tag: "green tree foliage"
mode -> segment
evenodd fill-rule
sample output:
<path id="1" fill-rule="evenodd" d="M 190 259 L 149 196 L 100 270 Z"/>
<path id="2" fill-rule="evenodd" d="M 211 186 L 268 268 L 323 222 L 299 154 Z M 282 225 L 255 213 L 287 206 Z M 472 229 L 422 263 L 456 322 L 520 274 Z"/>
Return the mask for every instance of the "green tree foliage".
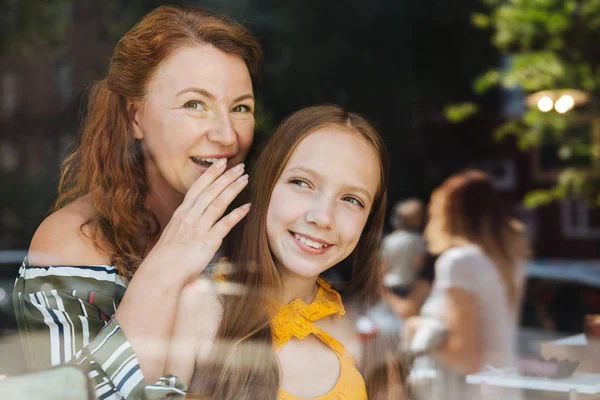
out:
<path id="1" fill-rule="evenodd" d="M 479 75 L 473 82 L 473 91 L 477 94 L 483 94 L 495 87 L 507 89 L 520 88 L 529 94 L 544 90 L 578 89 L 590 93 L 593 100 L 600 87 L 600 52 L 596 44 L 600 38 L 600 0 L 483 0 L 487 11 L 472 14 L 471 21 L 474 26 L 491 32 L 491 45 L 511 61 L 507 69 L 490 68 Z M 537 190 L 526 196 L 525 203 L 530 206 L 544 204 L 569 195 L 578 195 L 593 204 L 600 205 L 600 169 L 598 144 L 593 142 L 600 139 L 594 132 L 594 118 L 600 118 L 596 100 L 586 107 L 561 114 L 554 111 L 542 112 L 533 107 L 521 115 L 507 120 L 495 130 L 494 136 L 498 139 L 514 134 L 521 149 L 526 150 L 550 144 L 556 148 L 557 155 L 564 167 L 555 186 L 547 190 Z M 452 122 L 460 122 L 472 116 L 479 105 L 472 103 L 452 104 L 446 108 L 446 117 Z M 587 120 L 588 130 L 586 137 L 573 135 L 574 127 Z M 576 160 L 587 159 L 587 163 L 578 166 Z"/>

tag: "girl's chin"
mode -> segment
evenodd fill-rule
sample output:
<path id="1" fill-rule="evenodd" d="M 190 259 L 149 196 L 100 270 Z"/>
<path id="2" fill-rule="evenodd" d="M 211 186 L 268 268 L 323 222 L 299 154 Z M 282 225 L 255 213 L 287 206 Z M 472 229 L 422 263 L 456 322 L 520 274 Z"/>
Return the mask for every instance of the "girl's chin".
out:
<path id="1" fill-rule="evenodd" d="M 298 278 L 307 279 L 312 279 L 316 280 L 323 272 L 327 271 L 331 267 L 317 268 L 312 267 L 314 266 L 308 267 L 310 266 L 304 267 L 298 265 L 298 266 L 291 268 L 284 267 L 283 275 L 287 275 L 294 276 Z"/>

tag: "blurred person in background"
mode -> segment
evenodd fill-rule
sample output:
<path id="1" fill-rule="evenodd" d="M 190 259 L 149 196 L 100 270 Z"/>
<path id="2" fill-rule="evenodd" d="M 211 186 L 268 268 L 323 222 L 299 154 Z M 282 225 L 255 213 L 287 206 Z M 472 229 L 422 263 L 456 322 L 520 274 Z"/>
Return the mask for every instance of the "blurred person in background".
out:
<path id="1" fill-rule="evenodd" d="M 418 271 L 416 278 L 407 294 L 400 296 L 389 290 L 385 291 L 384 296 L 386 303 L 389 308 L 395 315 L 403 320 L 419 314 L 421 308 L 425 303 L 431 292 L 435 276 L 435 264 L 437 257 L 426 251 L 424 255 L 422 267 Z"/>
<path id="2" fill-rule="evenodd" d="M 529 254 L 529 245 L 521 225 L 511 217 L 501 197 L 486 174 L 476 170 L 469 170 L 450 177 L 433 193 L 429 209 L 430 218 L 425 230 L 425 236 L 430 252 L 439 256 L 435 265 L 435 278 L 432 293 L 421 310 L 421 315 L 407 320 L 404 332 L 404 340 L 413 346 L 418 337 L 426 336 L 429 319 L 441 322 L 447 329 L 446 340 L 432 352 L 439 375 L 436 381 L 435 399 L 470 399 L 470 390 L 465 381 L 465 375 L 478 372 L 489 366 L 494 368 L 515 367 L 518 355 L 518 320 L 525 274 L 522 263 Z"/>
<path id="3" fill-rule="evenodd" d="M 63 164 L 55 211 L 39 226 L 31 242 L 28 256 L 20 270 L 13 294 L 16 315 L 29 369 L 41 369 L 75 360 L 77 353 L 86 348 L 110 320 L 118 321 L 119 329 L 112 333 L 126 336 L 133 350 L 152 349 L 139 354 L 139 369 L 125 378 L 118 390 L 107 383 L 100 394 L 125 397 L 162 375 L 177 304 L 183 285 L 198 276 L 210 262 L 229 230 L 247 214 L 249 205 L 240 206 L 224 216 L 226 210 L 248 182 L 243 163 L 254 137 L 254 90 L 260 75 L 262 53 L 259 43 L 245 28 L 229 18 L 198 8 L 159 7 L 141 19 L 116 45 L 106 78 L 94 84 L 91 90 L 79 144 Z"/>
<path id="4" fill-rule="evenodd" d="M 433 266 L 431 261 L 431 257 L 427 254 L 425 241 L 422 235 L 422 231 L 424 220 L 424 205 L 419 199 L 409 199 L 396 203 L 393 209 L 390 223 L 395 230 L 384 238 L 382 246 L 382 256 L 386 273 L 384 281 L 385 285 L 389 290 L 385 295 L 387 306 L 399 317 L 404 319 L 417 314 L 424 303 L 431 290 L 431 283 L 433 279 Z"/>
<path id="5" fill-rule="evenodd" d="M 409 291 L 414 282 L 418 272 L 423 264 L 426 246 L 421 232 L 424 219 L 424 210 L 423 203 L 417 199 L 409 199 L 395 204 L 390 222 L 394 230 L 383 239 L 382 246 L 382 253 L 384 265 L 386 271 L 385 280 L 386 285 L 396 294 L 403 298 Z"/>

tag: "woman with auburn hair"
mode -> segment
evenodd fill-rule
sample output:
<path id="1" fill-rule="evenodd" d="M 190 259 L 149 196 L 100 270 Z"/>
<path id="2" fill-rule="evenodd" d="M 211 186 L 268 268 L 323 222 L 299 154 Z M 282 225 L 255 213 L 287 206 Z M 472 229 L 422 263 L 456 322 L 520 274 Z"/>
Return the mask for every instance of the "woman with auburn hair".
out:
<path id="1" fill-rule="evenodd" d="M 406 399 L 406 366 L 398 353 L 398 343 L 381 336 L 363 343 L 358 336 L 355 327 L 355 307 L 345 308 L 337 288 L 345 287 L 352 296 L 345 299 L 345 305 L 369 306 L 380 299 L 382 288 L 379 248 L 385 213 L 388 160 L 383 142 L 371 125 L 358 115 L 346 112 L 335 106 L 313 106 L 295 112 L 280 125 L 261 152 L 252 175 L 251 198 L 253 207 L 242 226 L 236 228 L 239 239 L 231 260 L 231 267 L 223 282 L 216 282 L 205 276 L 187 286 L 181 296 L 167 369 L 189 387 L 188 398 L 290 400 L 307 398 L 324 400 L 345 399 Z M 323 273 L 342 264 L 351 270 L 351 279 L 338 285 L 323 279 Z"/>
<path id="2" fill-rule="evenodd" d="M 467 399 L 465 375 L 478 372 L 485 366 L 499 368 L 515 366 L 517 354 L 517 332 L 520 303 L 525 274 L 522 263 L 529 254 L 529 246 L 521 225 L 511 217 L 499 194 L 486 174 L 476 170 L 468 170 L 448 178 L 432 195 L 430 206 L 430 219 L 425 230 L 425 236 L 431 253 L 439 256 L 435 266 L 435 279 L 431 296 L 421 310 L 421 316 L 409 318 L 406 325 L 406 337 L 410 342 L 426 324 L 422 323 L 427 317 L 442 321 L 448 329 L 447 341 L 432 352 L 442 371 L 435 396 L 436 399 Z"/>
<path id="3" fill-rule="evenodd" d="M 38 369 L 75 360 L 78 351 L 85 358 L 95 357 L 94 365 L 120 372 L 112 383 L 97 381 L 97 393 L 105 397 L 137 397 L 147 382 L 153 382 L 162 375 L 177 303 L 183 286 L 198 276 L 210 262 L 229 230 L 246 215 L 250 205 L 241 206 L 223 217 L 227 208 L 249 181 L 242 164 L 252 143 L 254 131 L 254 89 L 259 79 L 263 53 L 257 41 L 245 28 L 229 18 L 198 8 L 159 7 L 141 19 L 117 44 L 106 77 L 91 88 L 80 143 L 63 164 L 56 210 L 39 226 L 31 243 L 28 256 L 19 272 L 13 296 L 19 327 L 29 368 Z M 113 354 L 110 341 L 101 343 L 93 340 L 108 323 L 115 343 L 127 336 L 126 345 Z M 128 363 L 137 356 L 139 367 L 131 369 Z"/>

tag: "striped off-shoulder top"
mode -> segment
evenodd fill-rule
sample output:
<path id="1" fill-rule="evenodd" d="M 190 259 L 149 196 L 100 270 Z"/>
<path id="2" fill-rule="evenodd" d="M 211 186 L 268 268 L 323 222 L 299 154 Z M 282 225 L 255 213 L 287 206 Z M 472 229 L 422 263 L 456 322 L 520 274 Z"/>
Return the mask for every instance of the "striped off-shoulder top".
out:
<path id="1" fill-rule="evenodd" d="M 26 361 L 29 369 L 36 370 L 67 363 L 76 364 L 87 372 L 95 388 L 97 399 L 160 399 L 168 396 L 179 397 L 185 394 L 185 387 L 179 379 L 173 376 L 162 377 L 156 384 L 148 384 L 142 375 L 136 355 L 113 316 L 127 288 L 114 266 L 105 265 L 37 267 L 29 265 L 26 258 L 18 273 L 13 293 L 14 307 Z"/>

